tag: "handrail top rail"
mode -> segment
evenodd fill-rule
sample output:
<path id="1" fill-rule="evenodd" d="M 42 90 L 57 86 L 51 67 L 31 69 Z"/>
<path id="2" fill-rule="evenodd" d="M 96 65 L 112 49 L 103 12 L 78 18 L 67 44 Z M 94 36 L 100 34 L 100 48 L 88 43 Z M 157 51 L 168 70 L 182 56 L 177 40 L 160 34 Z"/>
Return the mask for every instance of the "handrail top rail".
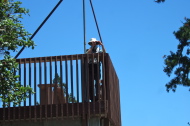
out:
<path id="1" fill-rule="evenodd" d="M 51 56 L 39 57 L 28 58 L 24 58 L 16 59 L 17 62 L 21 64 L 28 63 L 32 63 L 37 62 L 35 63 L 41 62 L 45 62 L 60 61 L 64 61 L 71 60 L 82 59 L 82 57 L 84 58 L 88 56 L 87 55 L 89 56 L 88 57 L 92 57 L 92 55 L 95 54 L 94 55 L 95 57 L 99 55 L 100 57 L 103 56 L 108 56 L 109 58 L 109 54 L 108 53 L 93 53 L 93 54 L 82 54 L 68 55 Z"/>

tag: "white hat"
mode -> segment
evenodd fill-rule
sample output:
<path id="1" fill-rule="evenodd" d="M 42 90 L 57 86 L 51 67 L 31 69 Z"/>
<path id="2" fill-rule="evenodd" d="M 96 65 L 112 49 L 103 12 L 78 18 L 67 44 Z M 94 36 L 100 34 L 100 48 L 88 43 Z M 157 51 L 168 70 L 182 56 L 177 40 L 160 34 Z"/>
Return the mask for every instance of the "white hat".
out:
<path id="1" fill-rule="evenodd" d="M 91 38 L 89 42 L 87 43 L 90 44 L 93 42 L 97 41 L 99 41 L 95 39 L 97 38 Z"/>
<path id="2" fill-rule="evenodd" d="M 91 42 L 97 41 L 96 38 L 91 38 L 90 41 Z"/>

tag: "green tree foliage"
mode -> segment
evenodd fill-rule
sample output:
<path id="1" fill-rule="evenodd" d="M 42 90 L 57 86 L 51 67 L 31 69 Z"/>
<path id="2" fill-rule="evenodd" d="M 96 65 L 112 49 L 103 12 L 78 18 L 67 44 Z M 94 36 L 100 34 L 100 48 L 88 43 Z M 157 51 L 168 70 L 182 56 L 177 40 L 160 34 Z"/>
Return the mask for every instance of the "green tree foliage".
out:
<path id="1" fill-rule="evenodd" d="M 61 82 L 61 77 L 57 74 L 59 73 L 56 73 L 54 79 L 53 80 L 53 84 L 57 84 L 59 88 L 60 87 L 62 86 L 62 88 L 65 94 L 66 92 L 66 84 Z"/>
<path id="2" fill-rule="evenodd" d="M 182 27 L 180 27 L 178 31 L 174 32 L 175 37 L 179 40 L 179 43 L 177 47 L 177 51 L 175 52 L 170 51 L 170 55 L 166 56 L 164 56 L 165 60 L 164 59 L 165 64 L 164 71 L 169 77 L 174 75 L 174 77 L 170 82 L 166 84 L 167 91 L 171 90 L 175 92 L 177 87 L 177 85 L 190 86 L 190 81 L 189 77 L 190 69 L 190 57 L 189 59 L 190 53 L 190 19 L 185 18 L 185 22 Z"/>
<path id="3" fill-rule="evenodd" d="M 61 83 L 61 78 L 57 72 L 55 75 L 55 78 L 53 80 L 53 84 L 58 84 L 58 87 L 61 87 L 61 85 L 65 95 L 64 97 L 68 97 L 68 102 L 70 103 L 74 102 L 72 103 L 76 103 L 77 102 L 75 98 L 72 94 L 73 93 L 68 93 L 68 96 L 66 96 L 67 89 L 67 85 L 65 83 Z"/>
<path id="4" fill-rule="evenodd" d="M 11 57 L 10 53 L 13 52 L 17 51 L 18 48 L 23 46 L 26 47 L 32 47 L 33 50 L 34 46 L 35 46 L 33 41 L 29 39 L 30 35 L 24 28 L 23 24 L 21 23 L 22 15 L 24 14 L 28 14 L 29 11 L 26 9 L 21 7 L 22 3 L 18 1 L 14 2 L 13 0 L 0 0 L 0 52 L 3 56 L 4 54 L 4 59 L 0 61 L 0 97 L 5 104 L 3 105 L 8 106 L 10 102 L 13 102 L 14 106 L 19 105 L 20 102 L 24 100 L 28 97 L 29 93 L 33 93 L 32 89 L 29 87 L 23 87 L 18 80 L 19 76 L 16 76 L 15 73 L 18 69 L 18 65 L 15 59 Z"/>
<path id="5" fill-rule="evenodd" d="M 76 103 L 77 101 L 73 95 L 72 94 L 71 92 L 69 95 L 68 93 L 68 102 L 71 103 Z"/>

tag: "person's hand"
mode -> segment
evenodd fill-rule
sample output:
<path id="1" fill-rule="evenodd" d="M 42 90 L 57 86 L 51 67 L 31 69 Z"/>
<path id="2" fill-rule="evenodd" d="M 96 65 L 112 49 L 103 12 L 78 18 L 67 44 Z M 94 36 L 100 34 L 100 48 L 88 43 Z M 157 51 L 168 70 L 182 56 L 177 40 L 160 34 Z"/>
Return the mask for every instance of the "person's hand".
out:
<path id="1" fill-rule="evenodd" d="M 96 41 L 100 44 L 97 45 L 103 45 L 101 41 Z"/>

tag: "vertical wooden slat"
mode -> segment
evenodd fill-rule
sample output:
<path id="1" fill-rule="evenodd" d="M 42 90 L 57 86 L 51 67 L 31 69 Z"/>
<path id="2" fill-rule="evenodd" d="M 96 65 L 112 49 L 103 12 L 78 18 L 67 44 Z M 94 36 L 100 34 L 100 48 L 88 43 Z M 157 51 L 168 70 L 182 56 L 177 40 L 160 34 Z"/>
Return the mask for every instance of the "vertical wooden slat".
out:
<path id="1" fill-rule="evenodd" d="M 65 93 L 63 89 L 63 73 L 62 68 L 63 70 L 62 61 L 62 55 L 60 58 L 60 80 L 61 92 L 63 91 L 64 92 L 63 94 L 63 98 L 66 98 L 64 96 Z M 63 104 L 65 103 L 61 102 L 61 116 L 62 118 L 61 119 L 63 120 Z M 65 99 L 61 99 L 63 100 Z"/>
<path id="2" fill-rule="evenodd" d="M 84 88 L 86 90 L 86 94 L 84 95 L 86 95 L 85 100 L 85 102 L 89 102 L 89 85 L 88 81 L 89 83 L 89 79 L 88 66 L 89 54 L 86 54 L 86 57 L 84 61 L 84 67 L 85 75 L 84 73 L 85 78 L 84 79 L 85 83 Z M 87 111 L 88 113 L 88 109 L 87 107 Z"/>
<path id="3" fill-rule="evenodd" d="M 16 106 L 13 104 L 14 109 L 13 107 L 13 114 L 12 112 L 13 118 L 14 123 L 15 122 L 15 118 L 16 114 L 15 110 Z M 16 70 L 14 68 L 14 75 L 17 75 L 18 74 Z"/>
<path id="4" fill-rule="evenodd" d="M 109 103 L 110 107 L 110 111 L 109 109 L 110 117 L 112 119 L 113 119 L 111 110 L 113 109 L 112 99 L 111 98 L 112 96 L 110 92 L 112 92 L 112 82 L 113 80 L 112 75 L 112 71 L 111 67 L 112 69 L 111 64 L 109 59 L 109 66 L 108 64 L 110 72 L 109 74 L 110 82 L 108 86 L 109 88 L 108 87 L 109 93 L 109 99 L 110 105 Z"/>
<path id="5" fill-rule="evenodd" d="M 113 71 L 112 77 L 113 76 L 112 91 L 114 91 L 114 89 L 116 89 L 117 90 L 117 83 L 116 83 L 116 77 L 115 77 L 115 73 L 113 69 L 113 66 L 112 66 L 112 71 Z M 118 108 L 114 110 L 114 109 L 113 109 L 113 114 L 115 114 L 113 115 L 114 118 L 114 122 L 117 123 L 118 120 L 117 120 L 117 116 L 114 116 L 114 115 L 117 115 Z M 112 100 L 112 104 L 114 102 L 114 100 L 117 101 L 116 96 L 117 96 L 117 91 L 114 92 L 114 96 L 113 96 L 114 100 Z M 113 105 L 113 108 L 115 107 L 118 107 L 117 104 Z M 116 84 L 116 86 L 113 86 L 113 84 Z M 115 88 L 116 87 L 116 88 Z"/>
<path id="6" fill-rule="evenodd" d="M 72 62 L 73 58 L 71 54 L 70 59 L 70 74 L 71 88 L 71 93 L 72 97 L 71 95 L 71 100 L 72 104 L 71 102 L 72 111 L 71 109 L 72 116 L 74 119 L 74 107 L 73 109 L 74 105 L 73 107 L 74 99 L 73 86 L 73 63 Z"/>
<path id="7" fill-rule="evenodd" d="M 39 84 L 42 84 L 42 64 L 41 61 L 42 63 L 42 58 L 40 56 L 39 61 Z M 41 100 L 42 102 L 41 96 L 40 99 L 40 121 L 42 121 L 42 105 Z M 40 94 L 41 94 L 41 93 L 40 92 Z"/>
<path id="8" fill-rule="evenodd" d="M 24 59 L 24 87 L 26 87 L 26 82 L 27 84 L 26 79 L 26 59 Z M 24 120 L 26 120 L 26 99 L 24 102 Z M 24 95 L 26 98 L 26 93 Z"/>
<path id="9" fill-rule="evenodd" d="M 50 57 L 50 95 L 51 107 L 50 106 L 51 110 L 50 109 L 51 116 L 50 114 L 52 120 L 53 117 L 52 112 L 53 111 L 52 108 L 53 101 L 52 97 L 53 99 L 52 86 L 52 57 Z"/>
<path id="10" fill-rule="evenodd" d="M 32 103 L 31 99 L 32 101 L 31 94 L 30 92 L 29 95 L 29 121 L 31 121 L 32 120 L 31 115 L 31 101 Z M 31 88 L 31 77 L 32 79 L 31 75 L 32 77 L 31 72 L 31 68 L 32 70 L 31 65 L 31 57 L 29 60 L 29 85 Z"/>
<path id="11" fill-rule="evenodd" d="M 111 99 L 110 100 L 112 104 L 112 111 L 110 111 L 111 115 L 111 118 L 115 121 L 113 122 L 117 121 L 115 119 L 116 116 L 113 116 L 117 114 L 116 113 L 114 109 L 116 106 L 116 104 L 113 104 L 114 100 L 112 100 L 116 98 L 115 97 L 116 92 L 112 93 L 114 94 L 111 94 Z M 115 80 L 114 73 L 111 61 L 110 62 L 110 67 L 112 74 L 111 73 L 112 81 L 114 83 L 111 83 L 110 87 L 112 87 L 110 89 L 112 90 L 109 92 L 113 92 L 114 90 L 113 84 L 114 84 L 115 84 Z M 112 97 L 113 97 L 113 98 L 112 99 Z"/>
<path id="12" fill-rule="evenodd" d="M 89 70 L 88 66 L 89 54 L 87 54 L 87 57 L 85 61 L 85 70 L 87 74 L 86 77 L 85 82 L 86 80 L 87 90 L 87 100 L 86 98 L 87 106 L 87 121 L 90 117 L 90 102 L 89 101 L 90 97 L 89 92 L 90 94 L 89 85 L 89 73 L 88 75 Z"/>
<path id="13" fill-rule="evenodd" d="M 67 59 L 67 55 L 66 57 L 65 64 L 65 68 L 66 82 L 66 114 L 68 118 L 69 116 L 68 103 L 69 102 L 68 99 L 68 68 Z"/>
<path id="14" fill-rule="evenodd" d="M 107 61 L 109 61 L 108 65 L 109 71 L 110 73 L 109 74 L 109 80 L 110 84 L 109 82 L 107 89 L 108 88 L 109 93 L 108 97 L 109 101 L 109 107 L 110 105 L 109 109 L 110 117 L 109 118 L 113 119 L 112 115 L 113 117 L 112 112 L 113 107 L 112 103 L 113 105 L 112 100 L 112 93 L 111 95 L 112 87 L 112 74 L 110 74 L 111 72 L 112 72 L 110 59 Z"/>
<path id="15" fill-rule="evenodd" d="M 115 119 L 114 114 L 116 114 L 114 109 L 115 105 L 113 105 L 113 100 L 114 98 L 115 100 L 115 91 L 113 95 L 112 93 L 111 95 L 113 98 L 113 99 L 110 99 L 112 103 L 112 110 L 114 111 L 111 111 L 112 118 L 114 119 L 114 117 Z M 113 84 L 114 83 L 116 83 L 113 81 L 115 81 L 114 77 L 113 76 L 114 74 L 111 75 L 112 79 L 113 82 L 112 84 L 109 86 L 111 87 L 111 91 L 113 91 Z M 110 67 L 112 68 L 111 70 L 113 73 L 113 69 L 111 65 L 112 65 L 110 62 Z"/>
<path id="16" fill-rule="evenodd" d="M 105 69 L 105 73 L 107 73 L 106 76 L 105 80 L 106 78 L 106 84 L 103 85 L 104 90 L 106 90 L 104 93 L 104 99 L 106 94 L 106 100 L 108 100 L 108 111 L 110 111 L 110 99 L 109 90 L 110 92 L 109 86 L 111 82 L 110 79 L 109 75 L 111 71 L 109 71 L 109 67 L 110 69 L 109 64 L 109 59 L 110 58 L 106 57 Z M 108 112 L 108 118 L 110 118 L 110 112 Z"/>
<path id="17" fill-rule="evenodd" d="M 84 104 L 86 96 L 85 97 L 86 92 L 85 94 L 86 91 L 85 88 L 86 90 L 85 85 L 85 75 L 84 64 L 85 66 L 84 59 L 84 55 L 82 55 L 81 58 L 81 82 L 82 96 L 82 119 L 84 123 L 85 115 L 85 109 Z"/>
<path id="18" fill-rule="evenodd" d="M 91 68 L 92 66 L 91 70 L 92 68 L 92 73 L 89 75 L 93 76 L 91 78 L 91 82 L 93 82 L 93 88 L 92 92 L 89 92 L 93 94 L 93 100 L 91 101 L 93 105 L 92 110 L 93 108 L 93 113 L 95 116 L 95 98 L 94 85 L 94 70 L 95 72 L 94 65 L 94 61 L 95 57 L 94 56 L 94 52 L 92 55 L 91 61 L 92 59 L 92 63 L 91 66 L 92 64 Z M 96 81 L 95 79 L 95 85 L 96 83 L 97 79 Z M 89 85 L 90 85 L 90 84 L 88 81 Z M 89 79 L 89 81 L 90 81 L 90 80 Z M 92 84 L 91 83 L 91 85 L 92 85 Z M 96 88 L 96 90 L 97 90 L 97 89 Z"/>
<path id="19" fill-rule="evenodd" d="M 47 93 L 49 93 L 48 89 L 47 80 L 47 68 L 46 64 L 47 60 L 45 59 L 48 57 L 45 57 L 44 64 L 44 76 L 45 90 L 45 96 L 48 98 L 45 98 L 45 118 L 47 122 L 47 105 L 49 102 L 48 103 L 49 98 L 49 94 Z"/>
<path id="20" fill-rule="evenodd" d="M 78 63 L 78 55 L 76 55 L 76 89 L 77 93 L 76 93 L 77 95 L 76 99 L 77 97 L 77 116 L 79 116 L 79 76 Z"/>
<path id="21" fill-rule="evenodd" d="M 36 71 L 37 73 L 36 68 L 36 57 L 34 60 L 34 93 L 35 91 L 34 98 L 34 104 L 35 102 L 34 113 L 35 119 L 34 119 L 36 123 L 37 119 L 37 111 L 36 107 L 37 103 L 36 105 L 37 102 L 37 98 L 36 100 L 37 91 L 36 89 L 37 81 L 36 83 L 37 79 L 37 76 L 36 78 L 37 74 Z"/>
<path id="22" fill-rule="evenodd" d="M 120 91 L 119 80 L 117 76 L 118 89 L 118 102 L 119 106 L 118 104 L 119 114 L 118 112 L 119 124 L 117 125 L 121 126 L 121 113 L 120 100 Z"/>
<path id="23" fill-rule="evenodd" d="M 54 89 L 54 96 L 56 96 L 55 98 L 56 108 L 56 119 L 58 119 L 58 94 L 57 96 L 58 91 L 57 92 L 58 82 L 56 77 L 56 83 Z M 57 56 L 55 56 L 55 77 L 57 73 Z"/>
<path id="24" fill-rule="evenodd" d="M 104 114 L 106 115 L 107 111 L 106 107 L 107 109 L 106 104 L 107 106 L 106 97 L 106 85 L 105 87 L 106 82 L 105 84 L 106 78 L 106 74 L 110 74 L 108 73 L 106 73 L 105 68 L 106 64 L 105 63 L 105 53 L 102 53 L 101 57 L 102 67 L 102 85 L 101 89 L 102 95 L 101 93 L 102 96 L 101 97 L 104 103 L 104 112 L 105 110 Z"/>
<path id="25" fill-rule="evenodd" d="M 101 109 L 100 96 L 100 78 L 101 80 L 100 76 L 101 72 L 100 74 L 101 68 L 100 70 L 101 58 L 100 60 L 101 57 L 99 53 L 95 54 L 97 55 L 97 62 L 98 60 L 97 65 L 97 69 L 96 67 L 98 74 L 97 72 L 97 77 L 95 78 L 97 78 L 96 82 L 97 80 L 96 85 L 97 83 L 96 88 L 97 91 L 96 92 L 96 100 L 98 100 L 98 112 L 100 117 L 101 113 Z"/>

